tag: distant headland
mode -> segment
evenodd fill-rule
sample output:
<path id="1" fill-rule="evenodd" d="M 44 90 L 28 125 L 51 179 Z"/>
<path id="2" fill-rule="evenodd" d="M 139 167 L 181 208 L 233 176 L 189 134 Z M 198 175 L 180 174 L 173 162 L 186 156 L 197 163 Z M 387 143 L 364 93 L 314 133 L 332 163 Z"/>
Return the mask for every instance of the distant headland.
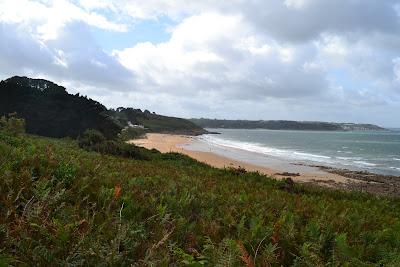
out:
<path id="1" fill-rule="evenodd" d="M 277 120 L 235 120 L 213 119 L 209 119 L 201 118 L 199 119 L 191 119 L 189 120 L 201 127 L 206 128 L 213 128 L 236 129 L 258 129 L 281 130 L 304 130 L 327 131 L 382 131 L 387 130 L 377 125 L 371 124 L 343 123 L 328 122 L 312 121 L 299 121 Z"/>

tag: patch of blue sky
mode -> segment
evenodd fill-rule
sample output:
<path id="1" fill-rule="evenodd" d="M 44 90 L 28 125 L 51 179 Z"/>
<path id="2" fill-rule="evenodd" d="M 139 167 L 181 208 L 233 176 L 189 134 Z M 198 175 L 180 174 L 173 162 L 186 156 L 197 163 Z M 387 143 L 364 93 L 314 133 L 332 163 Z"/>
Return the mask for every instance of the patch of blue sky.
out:
<path id="1" fill-rule="evenodd" d="M 135 22 L 128 27 L 128 31 L 124 32 L 120 32 L 108 30 L 100 29 L 96 27 L 90 27 L 90 30 L 94 39 L 95 39 L 97 44 L 105 51 L 110 52 L 115 49 L 120 50 L 125 48 L 132 47 L 139 43 L 146 42 L 150 42 L 154 44 L 165 42 L 169 40 L 172 34 L 167 30 L 171 27 L 175 26 L 177 22 L 164 17 L 156 19 L 140 20 Z"/>
<path id="2" fill-rule="evenodd" d="M 351 73 L 347 72 L 349 71 L 345 69 L 336 68 L 334 68 L 329 70 L 329 77 L 333 80 L 336 85 L 339 85 L 343 87 L 343 89 L 348 90 L 353 90 L 357 91 L 359 90 L 368 89 L 370 86 L 369 81 L 368 81 L 361 79 L 357 79 L 356 77 L 352 77 Z"/>

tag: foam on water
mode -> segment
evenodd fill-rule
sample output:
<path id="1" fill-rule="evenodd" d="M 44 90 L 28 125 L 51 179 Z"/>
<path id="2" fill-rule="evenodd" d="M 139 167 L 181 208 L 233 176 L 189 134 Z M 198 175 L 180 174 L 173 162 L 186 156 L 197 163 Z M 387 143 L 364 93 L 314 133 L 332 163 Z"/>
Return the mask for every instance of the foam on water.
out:
<path id="1" fill-rule="evenodd" d="M 273 156 L 287 159 L 288 158 L 294 160 L 308 160 L 316 162 L 327 163 L 332 163 L 332 158 L 328 156 L 309 153 L 295 151 L 291 150 L 279 149 L 265 146 L 261 144 L 229 140 L 215 137 L 209 135 L 205 135 L 200 137 L 201 140 L 205 141 L 210 144 L 222 147 L 230 148 L 239 149 L 251 152 L 263 154 L 269 156 Z"/>
<path id="2" fill-rule="evenodd" d="M 286 149 L 280 149 L 266 146 L 262 144 L 258 143 L 254 143 L 230 140 L 216 137 L 211 135 L 204 135 L 198 138 L 212 145 L 221 147 L 226 148 L 230 148 L 244 150 L 250 152 L 262 154 L 267 156 L 271 156 L 276 157 L 298 161 L 305 161 L 316 162 L 330 165 L 334 164 L 338 164 L 348 166 L 356 166 L 368 168 L 379 166 L 377 164 L 365 161 L 360 157 L 345 157 L 339 156 L 335 157 L 292 150 Z M 342 151 L 347 155 L 349 152 Z"/>
<path id="3" fill-rule="evenodd" d="M 359 157 L 345 157 L 339 156 L 335 158 L 338 158 L 336 159 L 348 161 L 349 160 L 360 160 L 363 158 Z"/>
<path id="4" fill-rule="evenodd" d="M 353 161 L 354 163 L 359 164 L 363 166 L 370 167 L 379 166 L 376 164 L 363 161 Z"/>
<path id="5" fill-rule="evenodd" d="M 222 153 L 237 153 L 241 157 L 253 162 L 263 160 L 279 160 L 289 163 L 303 163 L 311 165 L 320 165 L 357 170 L 363 170 L 385 174 L 396 175 L 400 175 L 400 157 L 398 153 L 400 150 L 400 132 L 372 134 L 364 132 L 348 132 L 344 133 L 338 132 L 288 131 L 275 131 L 259 129 L 254 130 L 240 129 L 211 129 L 209 130 L 222 132 L 220 135 L 204 135 L 199 137 L 199 139 Z M 236 150 L 243 150 L 242 154 Z"/>
<path id="6" fill-rule="evenodd" d="M 231 148 L 246 150 L 246 151 L 260 153 L 268 155 L 277 155 L 283 156 L 292 153 L 292 152 L 280 149 L 272 148 L 263 146 L 262 144 L 256 143 L 252 143 L 236 141 L 218 138 L 208 135 L 204 135 L 199 138 L 204 141 L 205 141 L 210 144 L 224 147 Z"/>
<path id="7" fill-rule="evenodd" d="M 312 158 L 316 158 L 331 159 L 331 157 L 327 156 L 313 154 L 300 152 L 294 152 L 294 154 L 298 155 Z"/>

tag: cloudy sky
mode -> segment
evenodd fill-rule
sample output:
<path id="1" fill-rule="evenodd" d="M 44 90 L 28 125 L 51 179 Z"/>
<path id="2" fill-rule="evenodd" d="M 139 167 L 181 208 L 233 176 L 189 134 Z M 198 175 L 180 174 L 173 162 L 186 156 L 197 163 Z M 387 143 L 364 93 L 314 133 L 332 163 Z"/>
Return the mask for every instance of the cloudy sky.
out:
<path id="1" fill-rule="evenodd" d="M 72 93 L 81 93 L 101 102 L 108 107 L 128 106 L 150 110 L 162 114 L 186 117 L 202 117 L 240 119 L 280 119 L 367 122 L 400 127 L 400 0 L 201 0 L 112 0 L 0 0 L 0 80 L 15 75 L 45 78 L 63 85 Z"/>

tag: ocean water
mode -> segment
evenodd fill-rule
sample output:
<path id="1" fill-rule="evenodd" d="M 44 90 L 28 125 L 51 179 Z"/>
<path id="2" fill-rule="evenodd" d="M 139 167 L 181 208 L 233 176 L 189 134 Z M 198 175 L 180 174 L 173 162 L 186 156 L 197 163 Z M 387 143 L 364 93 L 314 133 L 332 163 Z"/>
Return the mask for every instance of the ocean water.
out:
<path id="1" fill-rule="evenodd" d="M 299 163 L 315 165 L 322 165 L 355 170 L 363 170 L 376 173 L 400 176 L 400 129 L 395 129 L 388 131 L 361 131 L 339 132 L 315 131 L 270 130 L 258 129 L 254 130 L 242 129 L 209 129 L 207 130 L 222 133 L 218 135 L 203 135 L 199 137 L 199 141 L 206 143 L 217 151 L 231 151 L 235 150 L 235 154 L 243 153 L 242 158 L 237 158 L 258 164 L 263 158 L 271 160 L 280 160 L 294 164 Z"/>

